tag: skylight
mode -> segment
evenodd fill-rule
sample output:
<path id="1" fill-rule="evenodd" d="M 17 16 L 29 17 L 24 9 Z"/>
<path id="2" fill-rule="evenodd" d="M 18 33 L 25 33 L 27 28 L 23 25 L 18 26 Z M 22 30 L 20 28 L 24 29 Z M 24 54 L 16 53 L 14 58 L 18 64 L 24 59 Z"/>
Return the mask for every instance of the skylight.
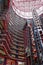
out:
<path id="1" fill-rule="evenodd" d="M 33 6 L 37 11 L 39 16 L 42 12 L 43 14 L 43 0 L 12 0 L 12 4 L 11 2 L 14 12 L 15 11 L 17 15 L 21 16 L 21 17 L 29 19 L 32 18 L 32 10 Z"/>

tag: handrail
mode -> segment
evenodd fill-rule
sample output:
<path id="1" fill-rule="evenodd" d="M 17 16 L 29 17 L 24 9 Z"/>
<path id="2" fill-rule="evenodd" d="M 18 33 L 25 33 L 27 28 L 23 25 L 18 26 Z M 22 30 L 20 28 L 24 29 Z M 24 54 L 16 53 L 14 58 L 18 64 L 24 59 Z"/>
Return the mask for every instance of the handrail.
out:
<path id="1" fill-rule="evenodd" d="M 18 31 L 18 30 L 13 29 L 14 28 L 10 26 L 7 28 L 12 31 L 12 29 L 14 30 L 13 31 L 19 34 L 23 35 L 23 32 Z"/>
<path id="2" fill-rule="evenodd" d="M 24 48 L 24 44 L 19 44 L 18 42 L 18 44 L 14 42 L 10 45 L 13 46 L 17 46 L 23 48 Z"/>
<path id="3" fill-rule="evenodd" d="M 17 42 L 23 44 L 24 44 L 24 42 L 16 39 L 12 39 L 12 41 Z"/>
<path id="4" fill-rule="evenodd" d="M 13 42 L 10 35 L 8 35 L 8 32 L 7 35 L 9 38 L 11 43 L 12 43 L 12 45 L 14 45 L 14 43 L 17 43 L 17 42 L 12 43 Z M 18 44 L 18 46 L 24 46 L 23 44 L 20 43 L 20 44 Z M 16 44 L 17 45 L 17 44 Z"/>
<path id="5" fill-rule="evenodd" d="M 6 40 L 5 39 L 6 44 L 4 44 L 7 49 L 12 53 L 14 53 L 10 48 Z M 16 52 L 16 54 L 17 54 L 17 53 Z"/>
<path id="6" fill-rule="evenodd" d="M 10 35 L 9 35 L 8 37 L 8 33 L 7 34 L 8 38 L 9 36 L 10 41 L 13 42 Z M 20 44 L 17 45 L 20 46 L 18 45 L 23 46 L 21 45 L 25 46 L 24 45 L 20 43 Z M 15 42 L 11 44 L 15 45 L 13 44 L 18 42 L 15 41 L 13 41 Z"/>
<path id="7" fill-rule="evenodd" d="M 10 56 L 10 55 L 4 45 L 0 45 L 5 51 L 6 52 L 8 57 L 11 59 L 19 60 L 19 58 L 17 58 Z M 21 60 L 23 60 L 22 58 Z M 21 56 L 21 55 L 20 54 L 20 56 Z"/>
<path id="8" fill-rule="evenodd" d="M 3 55 L 7 55 L 6 54 L 2 48 L 1 46 L 0 48 L 0 53 L 2 53 Z"/>
<path id="9" fill-rule="evenodd" d="M 18 60 L 19 60 L 19 59 L 18 58 Z"/>
<path id="10" fill-rule="evenodd" d="M 16 37 L 15 35 L 15 37 L 11 35 L 12 39 L 18 39 L 16 40 L 24 42 L 24 40 L 20 40 L 22 39 Z"/>
<path id="11" fill-rule="evenodd" d="M 2 38 L 2 39 L 0 39 L 0 40 L 3 40 L 3 41 L 1 41 L 2 42 L 2 44 L 0 44 L 0 47 L 2 47 L 8 57 L 12 59 L 16 59 L 16 60 L 19 60 L 19 58 L 15 58 L 15 57 L 13 57 L 10 55 L 11 53 L 12 55 L 14 54 L 22 57 L 23 55 L 22 54 L 18 54 L 18 53 L 13 52 L 13 50 L 10 48 L 10 45 L 14 42 L 9 41 L 11 40 L 11 38 L 8 32 L 6 30 L 5 33 L 0 34 Z M 23 59 L 20 59 L 20 60 L 23 60 Z M 4 42 L 3 41 L 4 41 Z"/>
<path id="12" fill-rule="evenodd" d="M 11 36 L 20 40 L 24 41 L 24 39 L 16 35 L 10 33 Z"/>
<path id="13" fill-rule="evenodd" d="M 23 36 L 14 32 L 14 31 L 9 30 L 7 31 L 11 34 L 13 34 L 19 37 L 24 38 Z"/>
<path id="14" fill-rule="evenodd" d="M 24 49 L 20 50 L 21 49 L 13 47 L 10 49 L 16 50 L 22 52 L 24 52 Z"/>

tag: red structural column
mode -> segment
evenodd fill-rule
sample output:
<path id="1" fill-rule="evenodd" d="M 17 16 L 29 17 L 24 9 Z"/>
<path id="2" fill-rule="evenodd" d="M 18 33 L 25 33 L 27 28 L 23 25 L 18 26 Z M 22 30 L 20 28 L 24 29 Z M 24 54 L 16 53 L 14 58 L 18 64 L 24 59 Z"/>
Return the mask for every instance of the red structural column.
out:
<path id="1" fill-rule="evenodd" d="M 8 0 L 8 9 L 9 7 L 10 0 Z"/>
<path id="2" fill-rule="evenodd" d="M 18 65 L 18 61 L 15 60 L 15 65 Z"/>
<path id="3" fill-rule="evenodd" d="M 26 32 L 28 31 L 24 30 L 24 45 L 26 50 L 27 42 L 27 36 Z"/>
<path id="4" fill-rule="evenodd" d="M 30 59 L 31 58 L 27 57 L 26 62 L 27 64 L 25 65 L 31 65 Z"/>
<path id="5" fill-rule="evenodd" d="M 24 31 L 24 42 L 25 50 L 28 45 L 28 27 L 26 27 Z M 30 57 L 27 57 L 27 53 L 26 55 L 26 65 L 31 65 Z"/>
<path id="6" fill-rule="evenodd" d="M 12 61 L 11 64 L 12 65 Z"/>
<path id="7" fill-rule="evenodd" d="M 3 26 L 6 31 L 7 29 L 7 27 L 8 25 L 6 20 L 3 20 Z"/>
<path id="8" fill-rule="evenodd" d="M 6 57 L 4 60 L 4 64 L 2 65 L 6 65 L 6 59 L 7 61 Z"/>

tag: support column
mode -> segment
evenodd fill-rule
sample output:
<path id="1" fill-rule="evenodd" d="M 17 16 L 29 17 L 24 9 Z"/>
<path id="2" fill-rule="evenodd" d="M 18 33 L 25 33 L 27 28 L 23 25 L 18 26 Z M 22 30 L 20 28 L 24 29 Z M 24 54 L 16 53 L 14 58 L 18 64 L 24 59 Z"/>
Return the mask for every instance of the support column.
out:
<path id="1" fill-rule="evenodd" d="M 6 57 L 4 60 L 4 64 L 2 65 L 6 65 L 6 59 L 7 61 Z"/>
<path id="2" fill-rule="evenodd" d="M 30 58 L 31 57 L 26 57 L 26 65 L 31 65 Z"/>
<path id="3" fill-rule="evenodd" d="M 15 65 L 18 65 L 18 63 L 15 59 Z"/>

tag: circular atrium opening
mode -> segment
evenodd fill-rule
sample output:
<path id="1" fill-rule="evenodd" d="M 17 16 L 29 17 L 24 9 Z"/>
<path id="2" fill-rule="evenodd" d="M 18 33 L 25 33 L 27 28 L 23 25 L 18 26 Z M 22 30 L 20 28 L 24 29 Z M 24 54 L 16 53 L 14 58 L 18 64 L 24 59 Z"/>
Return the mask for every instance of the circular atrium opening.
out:
<path id="1" fill-rule="evenodd" d="M 32 19 L 32 10 L 34 7 L 37 11 L 39 16 L 43 11 L 43 0 L 12 0 L 12 3 L 11 1 L 13 9 L 17 14 L 18 15 L 24 18 L 30 19 L 31 17 Z"/>

